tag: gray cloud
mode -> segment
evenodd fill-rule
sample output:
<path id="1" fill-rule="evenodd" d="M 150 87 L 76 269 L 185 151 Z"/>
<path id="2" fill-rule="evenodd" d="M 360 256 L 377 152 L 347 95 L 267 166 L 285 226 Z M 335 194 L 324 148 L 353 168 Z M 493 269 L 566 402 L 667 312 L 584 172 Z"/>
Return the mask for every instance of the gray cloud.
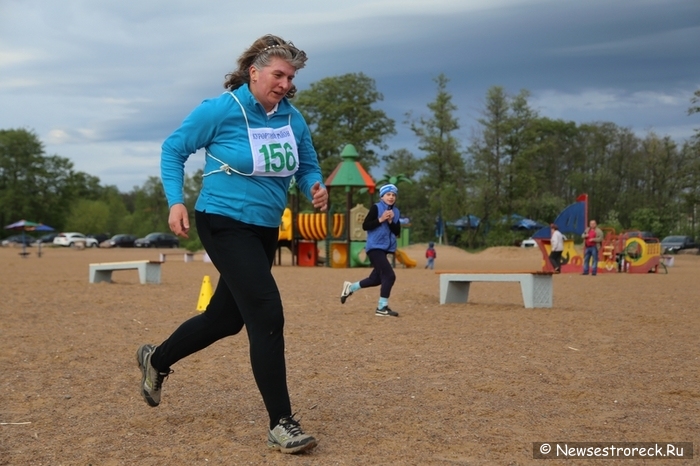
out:
<path id="1" fill-rule="evenodd" d="M 431 2 L 390 0 L 341 4 L 312 0 L 301 0 L 289 11 L 248 8 L 222 0 L 206 2 L 166 1 L 4 0 L 0 6 L 0 128 L 26 127 L 36 130 L 50 151 L 74 159 L 77 168 L 99 176 L 103 181 L 127 189 L 157 174 L 158 145 L 202 99 L 220 94 L 225 73 L 234 67 L 237 55 L 259 35 L 271 32 L 292 40 L 311 56 L 307 67 L 298 73 L 297 86 L 302 89 L 324 77 L 360 71 L 375 79 L 385 99 L 379 106 L 399 123 L 399 135 L 390 141 L 391 149 L 415 145 L 409 131 L 400 124 L 408 110 L 423 115 L 435 94 L 434 77 L 446 73 L 462 126 L 461 136 L 468 139 L 488 87 L 500 84 L 513 94 L 524 87 L 532 92 L 532 104 L 543 115 L 579 121 L 612 121 L 641 133 L 655 127 L 680 140 L 692 135 L 692 120 L 685 114 L 693 91 L 700 85 L 700 61 L 696 60 L 700 33 L 700 3 L 694 0 L 631 0 L 586 2 L 451 0 Z M 140 168 L 131 171 L 111 162 L 121 159 Z M 103 162 L 91 155 L 97 147 L 108 156 Z"/>

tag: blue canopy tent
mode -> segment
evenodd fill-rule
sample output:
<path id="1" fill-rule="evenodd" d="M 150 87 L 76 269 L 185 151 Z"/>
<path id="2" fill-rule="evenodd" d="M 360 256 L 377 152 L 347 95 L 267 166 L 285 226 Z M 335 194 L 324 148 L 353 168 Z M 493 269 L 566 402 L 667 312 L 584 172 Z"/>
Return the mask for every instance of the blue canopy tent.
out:
<path id="1" fill-rule="evenodd" d="M 447 223 L 447 225 L 455 227 L 460 230 L 469 229 L 473 229 L 478 228 L 481 222 L 480 218 L 470 214 L 453 221 Z"/>
<path id="2" fill-rule="evenodd" d="M 545 225 L 536 221 L 527 218 L 523 218 L 510 227 L 514 230 L 537 230 L 545 227 Z"/>
<path id="3" fill-rule="evenodd" d="M 522 216 L 517 214 L 512 214 L 509 216 L 505 216 L 501 218 L 501 223 L 510 225 L 510 228 L 513 230 L 523 231 L 530 230 L 537 230 L 547 226 L 543 224 L 531 219 Z"/>

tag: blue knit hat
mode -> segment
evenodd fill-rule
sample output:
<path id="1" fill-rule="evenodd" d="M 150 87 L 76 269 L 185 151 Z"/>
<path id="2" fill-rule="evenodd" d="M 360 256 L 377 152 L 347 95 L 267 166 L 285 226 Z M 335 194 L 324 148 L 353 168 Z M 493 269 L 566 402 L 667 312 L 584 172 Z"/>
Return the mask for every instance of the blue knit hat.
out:
<path id="1" fill-rule="evenodd" d="M 398 191 L 397 187 L 395 185 L 391 184 L 386 184 L 380 188 L 380 197 L 383 197 L 386 193 L 391 192 L 397 195 Z"/>

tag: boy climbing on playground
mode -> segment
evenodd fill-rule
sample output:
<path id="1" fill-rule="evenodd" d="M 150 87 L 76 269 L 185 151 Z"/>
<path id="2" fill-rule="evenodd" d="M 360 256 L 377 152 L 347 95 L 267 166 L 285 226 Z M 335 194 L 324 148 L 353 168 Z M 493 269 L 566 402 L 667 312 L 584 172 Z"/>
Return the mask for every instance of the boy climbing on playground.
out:
<path id="1" fill-rule="evenodd" d="M 398 317 L 398 313 L 389 308 L 388 301 L 396 278 L 394 270 L 387 258 L 387 254 L 396 252 L 397 244 L 396 238 L 400 236 L 399 210 L 395 206 L 398 191 L 396 186 L 388 183 L 380 188 L 380 201 L 371 207 L 363 223 L 363 230 L 367 231 L 366 252 L 373 269 L 368 277 L 358 282 L 344 282 L 340 300 L 343 305 L 348 297 L 361 288 L 380 286 L 380 296 L 375 315 L 380 316 L 389 316 Z"/>
<path id="2" fill-rule="evenodd" d="M 434 243 L 430 242 L 426 251 L 425 256 L 427 260 L 425 267 L 425 269 L 434 269 L 434 261 L 436 257 L 436 251 L 434 248 Z"/>

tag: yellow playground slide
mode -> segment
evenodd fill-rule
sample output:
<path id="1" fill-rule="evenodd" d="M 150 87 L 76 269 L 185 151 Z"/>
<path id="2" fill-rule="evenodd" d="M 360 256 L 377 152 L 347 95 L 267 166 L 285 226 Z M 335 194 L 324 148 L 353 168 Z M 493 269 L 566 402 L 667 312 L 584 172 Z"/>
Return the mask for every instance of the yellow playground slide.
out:
<path id="1" fill-rule="evenodd" d="M 416 266 L 417 262 L 413 259 L 408 256 L 405 252 L 400 249 L 396 249 L 395 255 L 396 259 L 406 267 L 408 268 L 412 268 Z"/>

